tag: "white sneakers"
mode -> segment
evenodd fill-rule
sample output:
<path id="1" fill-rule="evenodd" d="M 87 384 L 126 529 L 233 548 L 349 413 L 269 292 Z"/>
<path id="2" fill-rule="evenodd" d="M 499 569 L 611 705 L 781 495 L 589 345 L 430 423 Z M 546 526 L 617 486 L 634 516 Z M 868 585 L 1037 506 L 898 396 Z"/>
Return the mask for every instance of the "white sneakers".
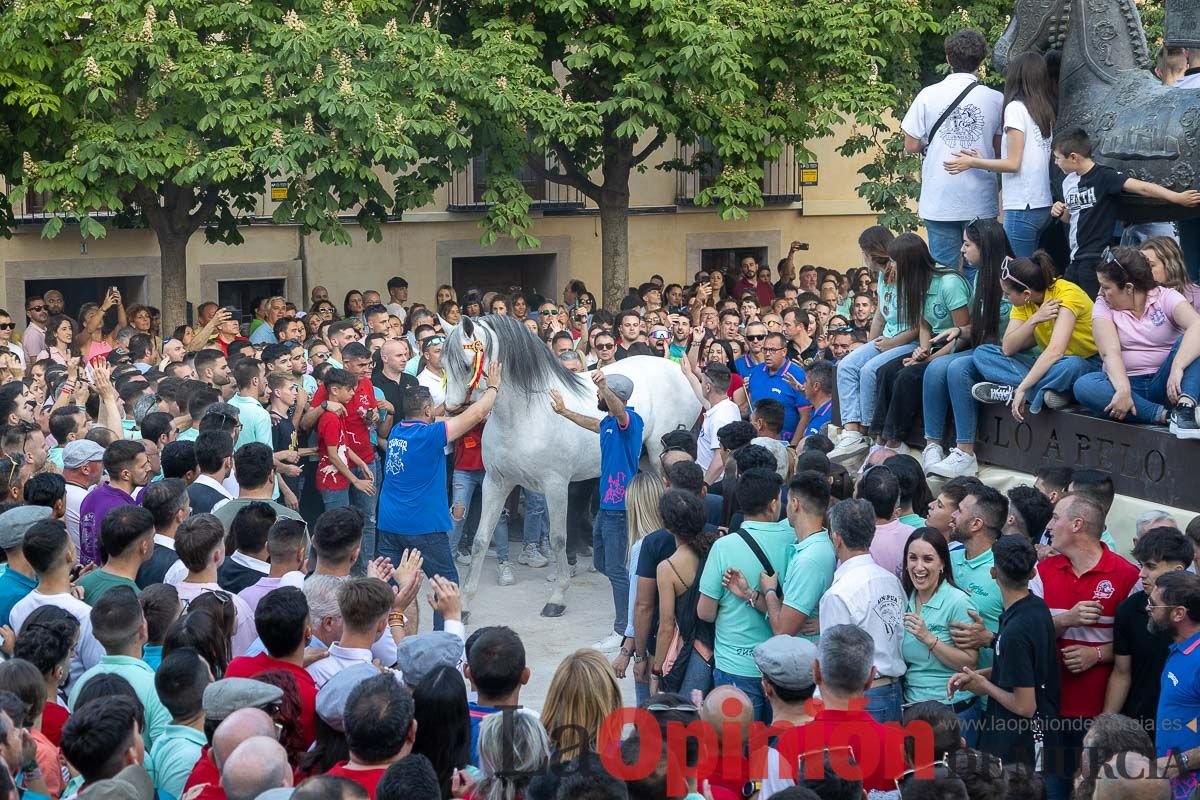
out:
<path id="1" fill-rule="evenodd" d="M 547 582 L 557 582 L 557 569 L 555 566 L 546 577 Z M 577 564 L 569 564 L 569 575 L 573 578 L 576 576 L 578 567 Z"/>
<path id="2" fill-rule="evenodd" d="M 870 447 L 870 442 L 867 436 L 860 432 L 843 430 L 834 449 L 827 455 L 831 461 L 847 466 L 866 454 Z"/>
<path id="3" fill-rule="evenodd" d="M 945 452 L 940 444 L 934 443 L 927 444 L 922 453 L 922 464 L 925 474 L 931 473 L 932 468 L 946 457 Z"/>
<path id="4" fill-rule="evenodd" d="M 1043 403 L 1045 407 L 1051 410 L 1057 410 L 1065 407 L 1071 404 L 1073 396 L 1069 393 L 1065 393 L 1047 389 L 1043 393 Z"/>
<path id="5" fill-rule="evenodd" d="M 978 462 L 976 456 L 968 453 L 956 447 L 951 450 L 949 455 L 926 470 L 931 474 L 947 478 L 951 478 L 963 476 L 975 476 L 978 472 Z"/>
<path id="6" fill-rule="evenodd" d="M 497 568 L 498 576 L 498 584 L 501 586 L 509 586 L 515 583 L 515 577 L 510 564 L 508 561 L 500 561 Z"/>
<path id="7" fill-rule="evenodd" d="M 613 652 L 619 649 L 625 638 L 620 634 L 615 632 L 611 632 L 603 639 L 592 644 L 591 647 L 602 652 Z"/>
<path id="8" fill-rule="evenodd" d="M 540 568 L 547 566 L 549 562 L 547 558 L 540 551 L 536 543 L 531 542 L 524 545 L 522 550 L 517 559 L 518 563 L 529 567 Z"/>

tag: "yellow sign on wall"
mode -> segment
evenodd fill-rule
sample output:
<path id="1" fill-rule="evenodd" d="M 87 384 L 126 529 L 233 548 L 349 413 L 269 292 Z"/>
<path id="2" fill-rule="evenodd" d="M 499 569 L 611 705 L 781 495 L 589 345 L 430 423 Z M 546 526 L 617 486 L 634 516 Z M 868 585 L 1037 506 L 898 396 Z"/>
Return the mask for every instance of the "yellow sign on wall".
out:
<path id="1" fill-rule="evenodd" d="M 271 188 L 271 201 L 285 201 L 288 196 L 288 186 L 286 181 L 272 181 Z"/>
<path id="2" fill-rule="evenodd" d="M 819 171 L 817 162 L 809 162 L 801 164 L 801 186 L 816 186 L 818 183 L 818 173 Z"/>

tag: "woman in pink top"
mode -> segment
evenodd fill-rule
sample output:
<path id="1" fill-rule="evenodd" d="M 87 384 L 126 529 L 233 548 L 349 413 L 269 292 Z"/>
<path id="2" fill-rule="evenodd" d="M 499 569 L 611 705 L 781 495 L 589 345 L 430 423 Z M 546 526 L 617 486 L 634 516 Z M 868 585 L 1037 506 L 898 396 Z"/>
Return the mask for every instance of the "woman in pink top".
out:
<path id="1" fill-rule="evenodd" d="M 1101 291 L 1093 309 L 1093 334 L 1105 367 L 1103 372 L 1084 375 L 1073 384 L 1076 399 L 1095 413 L 1141 424 L 1170 424 L 1170 431 L 1181 439 L 1200 438 L 1195 409 L 1200 390 L 1200 315 L 1178 291 L 1157 285 L 1149 262 L 1140 250 L 1128 246 L 1108 250 L 1096 269 Z"/>
<path id="2" fill-rule="evenodd" d="M 1200 311 L 1200 287 L 1193 283 L 1187 273 L 1182 250 L 1177 242 L 1172 238 L 1161 236 L 1148 239 L 1139 245 L 1139 249 L 1149 263 L 1156 282 L 1161 286 L 1174 289 L 1184 296 L 1193 307 Z"/>

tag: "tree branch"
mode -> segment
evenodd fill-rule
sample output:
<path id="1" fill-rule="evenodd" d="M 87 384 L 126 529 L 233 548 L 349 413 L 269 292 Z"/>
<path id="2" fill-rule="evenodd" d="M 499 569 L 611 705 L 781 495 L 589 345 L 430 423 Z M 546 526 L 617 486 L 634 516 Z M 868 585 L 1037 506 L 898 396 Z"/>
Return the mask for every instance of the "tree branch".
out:
<path id="1" fill-rule="evenodd" d="M 189 235 L 201 226 L 206 224 L 215 212 L 220 200 L 218 189 L 214 186 L 210 186 L 205 191 L 204 198 L 196 212 L 188 216 L 188 231 Z"/>
<path id="2" fill-rule="evenodd" d="M 564 172 L 551 171 L 534 163 L 534 169 L 543 178 L 557 184 L 570 186 L 577 189 L 593 200 L 598 202 L 601 187 L 595 183 L 577 167 L 567 147 L 560 142 L 555 142 L 552 147 Z"/>
<path id="3" fill-rule="evenodd" d="M 637 166 L 644 162 L 651 154 L 659 149 L 665 142 L 667 138 L 667 133 L 660 131 L 653 140 L 639 153 L 635 154 L 632 161 L 632 166 Z"/>

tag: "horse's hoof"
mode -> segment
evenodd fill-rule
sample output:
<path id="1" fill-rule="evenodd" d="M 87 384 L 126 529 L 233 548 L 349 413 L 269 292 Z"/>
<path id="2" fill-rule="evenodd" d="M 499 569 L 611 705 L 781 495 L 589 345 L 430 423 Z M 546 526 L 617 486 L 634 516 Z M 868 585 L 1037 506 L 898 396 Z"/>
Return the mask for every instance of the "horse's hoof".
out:
<path id="1" fill-rule="evenodd" d="M 554 603 L 547 603 L 543 608 L 541 612 L 541 616 L 546 617 L 561 617 L 565 612 L 565 605 Z"/>

